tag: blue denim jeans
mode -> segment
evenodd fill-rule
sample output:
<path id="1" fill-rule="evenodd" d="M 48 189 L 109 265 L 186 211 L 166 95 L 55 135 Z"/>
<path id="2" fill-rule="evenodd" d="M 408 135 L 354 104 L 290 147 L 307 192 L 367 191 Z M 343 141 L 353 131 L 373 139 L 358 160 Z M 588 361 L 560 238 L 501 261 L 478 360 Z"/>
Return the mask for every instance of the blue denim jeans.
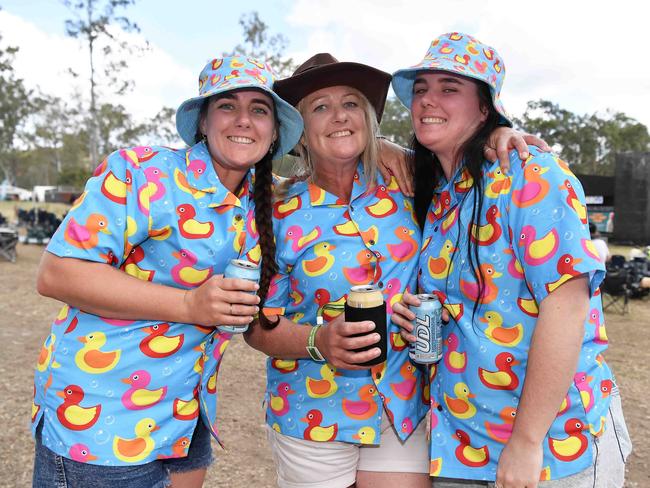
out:
<path id="1" fill-rule="evenodd" d="M 200 419 L 199 420 L 193 434 L 187 457 L 153 461 L 145 464 L 130 466 L 104 466 L 78 462 L 62 456 L 58 455 L 43 445 L 41 437 L 42 421 L 37 430 L 36 436 L 35 455 L 33 475 L 33 488 L 163 488 L 170 485 L 169 474 L 206 468 L 212 463 L 211 435 Z"/>

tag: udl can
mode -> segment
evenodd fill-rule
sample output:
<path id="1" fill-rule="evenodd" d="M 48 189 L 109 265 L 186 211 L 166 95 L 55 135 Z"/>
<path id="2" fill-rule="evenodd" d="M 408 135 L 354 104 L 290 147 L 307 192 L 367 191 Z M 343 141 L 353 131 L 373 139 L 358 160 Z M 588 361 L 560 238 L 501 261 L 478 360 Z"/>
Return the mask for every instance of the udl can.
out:
<path id="1" fill-rule="evenodd" d="M 353 286 L 347 296 L 345 307 L 345 320 L 349 322 L 358 322 L 368 320 L 375 323 L 375 328 L 368 333 L 378 333 L 380 336 L 380 342 L 353 351 L 360 352 L 371 349 L 375 347 L 379 347 L 381 352 L 379 356 L 369 361 L 358 364 L 366 366 L 379 364 L 385 361 L 387 356 L 387 337 L 386 314 L 386 306 L 382 292 L 376 285 L 362 285 L 358 286 Z M 365 334 L 357 334 L 360 336 Z"/>
<path id="2" fill-rule="evenodd" d="M 420 300 L 421 306 L 410 308 L 417 315 L 413 321 L 413 334 L 417 340 L 409 345 L 409 356 L 415 362 L 422 364 L 430 364 L 438 362 L 442 357 L 442 305 L 436 296 L 432 294 L 419 294 L 415 296 Z"/>
<path id="3" fill-rule="evenodd" d="M 260 269 L 258 265 L 249 261 L 240 259 L 232 259 L 227 266 L 224 272 L 224 278 L 239 278 L 249 280 L 258 283 L 260 278 Z M 242 333 L 248 331 L 248 324 L 243 326 L 235 325 L 222 325 L 217 327 L 221 332 L 234 333 Z"/>

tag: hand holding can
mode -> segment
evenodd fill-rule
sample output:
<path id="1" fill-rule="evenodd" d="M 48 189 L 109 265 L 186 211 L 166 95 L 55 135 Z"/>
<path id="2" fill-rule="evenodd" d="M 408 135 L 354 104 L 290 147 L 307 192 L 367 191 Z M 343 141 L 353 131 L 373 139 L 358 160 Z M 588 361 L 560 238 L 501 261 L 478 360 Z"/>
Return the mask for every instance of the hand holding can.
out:
<path id="1" fill-rule="evenodd" d="M 345 320 L 349 322 L 358 322 L 368 320 L 375 323 L 375 329 L 371 332 L 380 334 L 380 341 L 372 345 L 353 350 L 356 352 L 364 351 L 375 347 L 379 347 L 381 352 L 379 356 L 369 361 L 358 364 L 362 366 L 370 366 L 382 363 L 387 359 L 387 335 L 386 312 L 386 305 L 384 301 L 383 295 L 377 286 L 371 285 L 363 285 L 361 286 L 353 286 L 348 294 L 345 309 Z"/>
<path id="2" fill-rule="evenodd" d="M 416 341 L 409 344 L 409 357 L 415 362 L 422 364 L 430 364 L 438 362 L 442 357 L 442 306 L 436 295 L 430 294 L 419 294 L 415 296 L 420 301 L 420 305 L 416 307 L 411 305 L 410 309 L 415 313 L 415 318 L 412 322 L 413 326 L 412 334 L 416 337 Z"/>
<path id="3" fill-rule="evenodd" d="M 260 275 L 260 268 L 257 264 L 241 259 L 232 259 L 224 271 L 224 278 L 241 278 L 259 283 Z M 245 333 L 248 329 L 248 325 L 241 326 L 239 325 L 221 325 L 217 327 L 221 332 L 234 333 Z"/>

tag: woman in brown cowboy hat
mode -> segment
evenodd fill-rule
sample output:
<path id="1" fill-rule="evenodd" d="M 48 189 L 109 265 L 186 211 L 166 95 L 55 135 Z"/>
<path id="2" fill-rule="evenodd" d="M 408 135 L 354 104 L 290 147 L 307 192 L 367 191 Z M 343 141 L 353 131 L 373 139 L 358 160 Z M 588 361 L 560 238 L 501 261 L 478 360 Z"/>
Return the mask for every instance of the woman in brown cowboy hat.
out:
<path id="1" fill-rule="evenodd" d="M 420 232 L 412 211 L 413 201 L 401 193 L 394 179 L 384 179 L 377 169 L 377 133 L 391 77 L 387 73 L 359 63 L 339 62 L 329 54 L 317 54 L 299 67 L 292 77 L 276 82 L 274 89 L 301 112 L 306 127 L 298 148 L 300 156 L 299 178 L 289 181 L 279 189 L 273 213 L 279 271 L 270 289 L 264 313 L 278 324 L 273 329 L 253 327 L 246 338 L 252 346 L 268 354 L 266 405 L 268 430 L 280 486 L 303 487 L 392 486 L 429 486 L 427 444 L 423 416 L 428 409 L 427 376 L 410 362 L 405 344 L 400 340 L 399 328 L 388 320 L 387 360 L 371 367 L 362 365 L 380 355 L 379 337 L 373 322 L 346 322 L 341 308 L 352 285 L 374 285 L 382 292 L 389 312 L 406 288 L 413 291 L 420 244 Z"/>

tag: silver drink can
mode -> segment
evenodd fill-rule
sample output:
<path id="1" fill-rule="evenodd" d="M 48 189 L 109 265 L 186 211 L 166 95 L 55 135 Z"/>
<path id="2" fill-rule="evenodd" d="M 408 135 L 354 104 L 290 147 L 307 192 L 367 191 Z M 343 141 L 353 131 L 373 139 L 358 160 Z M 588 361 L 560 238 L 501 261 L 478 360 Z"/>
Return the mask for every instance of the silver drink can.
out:
<path id="1" fill-rule="evenodd" d="M 224 278 L 239 278 L 249 280 L 258 283 L 260 278 L 260 268 L 257 264 L 241 259 L 232 259 L 227 266 L 224 272 Z M 217 327 L 221 332 L 232 333 L 242 333 L 248 331 L 248 325 L 238 326 L 240 325 L 222 325 Z"/>
<path id="2" fill-rule="evenodd" d="M 415 362 L 422 364 L 430 364 L 438 362 L 442 357 L 442 305 L 436 296 L 432 294 L 418 294 L 417 297 L 422 304 L 418 307 L 412 307 L 411 310 L 417 315 L 413 321 L 413 334 L 417 340 L 409 345 L 409 356 Z"/>

